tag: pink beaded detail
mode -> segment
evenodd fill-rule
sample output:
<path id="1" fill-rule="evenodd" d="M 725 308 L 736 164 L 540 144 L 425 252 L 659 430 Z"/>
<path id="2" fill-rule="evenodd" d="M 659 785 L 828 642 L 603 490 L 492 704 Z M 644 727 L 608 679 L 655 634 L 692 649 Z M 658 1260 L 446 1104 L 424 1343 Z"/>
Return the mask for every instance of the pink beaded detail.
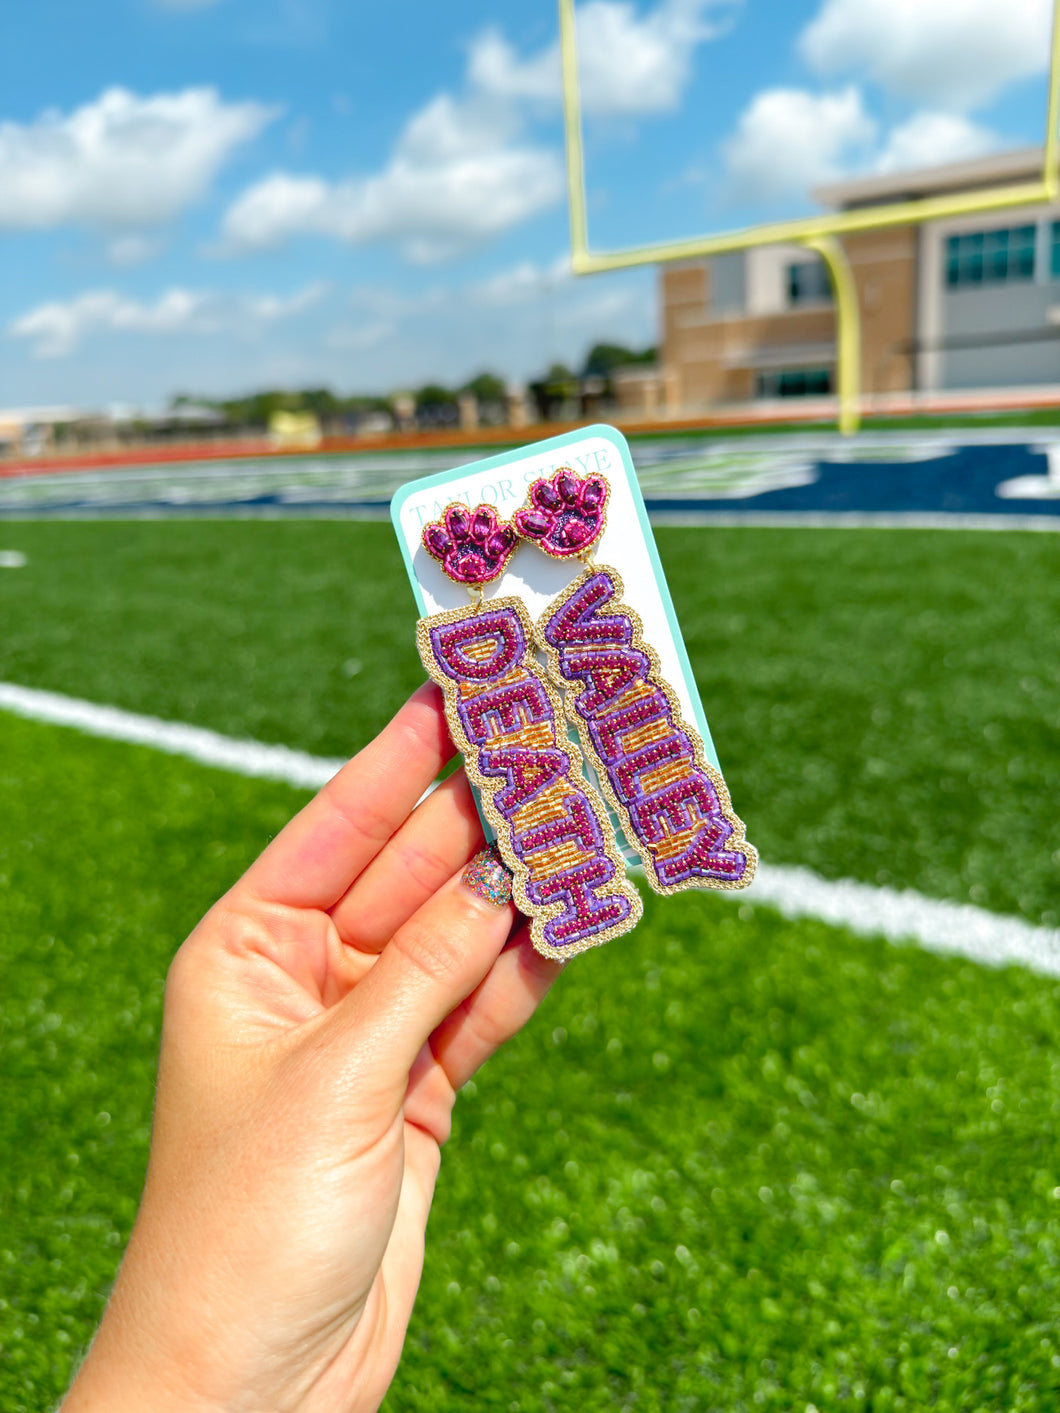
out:
<path id="1" fill-rule="evenodd" d="M 443 690 L 447 719 L 454 742 L 463 754 L 468 778 L 478 790 L 483 812 L 496 833 L 499 853 L 513 875 L 512 890 L 518 908 L 529 918 L 532 946 L 544 956 L 561 961 L 631 930 L 641 916 L 643 904 L 627 877 L 605 806 L 584 780 L 579 756 L 569 740 L 563 705 L 537 661 L 531 622 L 519 599 L 492 600 L 487 606 L 446 611 L 419 621 L 416 638 L 426 671 Z"/>
<path id="2" fill-rule="evenodd" d="M 746 888 L 754 876 L 758 854 L 746 840 L 743 823 L 734 812 L 724 779 L 706 759 L 702 739 L 685 721 L 653 649 L 644 641 L 641 620 L 622 600 L 623 584 L 616 570 L 603 566 L 587 570 L 555 600 L 537 626 L 553 677 L 565 687 L 565 706 L 581 737 L 585 756 L 592 764 L 627 837 L 641 855 L 647 881 L 656 892 L 666 894 L 689 888 Z"/>
<path id="3" fill-rule="evenodd" d="M 517 510 L 513 519 L 516 531 L 552 557 L 567 558 L 584 554 L 594 545 L 603 531 L 609 490 L 607 482 L 600 476 L 580 477 L 570 467 L 561 467 L 549 478 L 540 478 L 532 484 L 529 495 L 530 505 Z"/>
<path id="4" fill-rule="evenodd" d="M 496 509 L 483 503 L 472 510 L 458 502 L 447 507 L 441 521 L 431 522 L 423 528 L 422 541 L 427 552 L 440 563 L 447 576 L 456 582 L 469 587 L 483 585 L 497 579 L 505 570 L 517 544 L 517 537 L 510 524 L 498 521 Z"/>

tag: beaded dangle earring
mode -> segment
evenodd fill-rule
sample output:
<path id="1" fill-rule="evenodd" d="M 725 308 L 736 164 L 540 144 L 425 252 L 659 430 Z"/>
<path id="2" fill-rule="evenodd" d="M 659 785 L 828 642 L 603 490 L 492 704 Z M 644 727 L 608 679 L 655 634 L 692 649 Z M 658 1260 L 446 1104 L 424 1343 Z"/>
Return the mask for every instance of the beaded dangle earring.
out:
<path id="1" fill-rule="evenodd" d="M 522 602 L 512 597 L 483 602 L 483 587 L 502 575 L 518 542 L 511 525 L 499 523 L 493 507 L 453 505 L 423 530 L 422 543 L 450 579 L 470 590 L 472 604 L 419 620 L 417 644 L 427 672 L 443 690 L 447 720 L 506 865 L 512 871 L 514 900 L 530 919 L 532 944 L 541 954 L 560 961 L 631 930 L 641 916 L 643 903 L 630 882 L 606 810 L 586 785 L 575 748 L 569 744 L 562 704 L 536 660 L 532 626 Z"/>
<path id="2" fill-rule="evenodd" d="M 706 759 L 701 737 L 683 718 L 673 689 L 663 676 L 656 652 L 644 641 L 642 623 L 635 611 L 623 602 L 624 586 L 615 568 L 592 564 L 592 552 L 605 527 L 609 485 L 601 475 L 582 478 L 565 466 L 530 486 L 529 502 L 512 517 L 517 534 L 555 559 L 581 559 L 584 569 L 538 621 L 536 632 L 554 679 L 563 686 L 565 707 L 581 738 L 584 754 L 593 767 L 630 843 L 640 853 L 648 882 L 656 892 L 665 894 L 691 888 L 737 889 L 748 885 L 754 874 L 758 854 L 744 839 L 744 826 L 734 812 L 723 777 Z"/>

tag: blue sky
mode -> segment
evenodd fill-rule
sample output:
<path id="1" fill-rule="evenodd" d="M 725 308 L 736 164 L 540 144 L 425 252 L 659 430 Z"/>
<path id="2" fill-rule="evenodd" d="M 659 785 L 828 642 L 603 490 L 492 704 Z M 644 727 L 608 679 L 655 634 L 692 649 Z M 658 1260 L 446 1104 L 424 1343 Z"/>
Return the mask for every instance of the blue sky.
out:
<path id="1" fill-rule="evenodd" d="M 361 3 L 321 0 L 41 0 L 8 8 L 0 67 L 0 231 L 6 277 L 0 284 L 0 405 L 158 403 L 181 391 L 223 396 L 267 385 L 330 385 L 338 391 L 386 391 L 431 380 L 456 383 L 487 367 L 515 379 L 534 375 L 555 358 L 577 364 L 593 341 L 654 342 L 656 311 L 651 270 L 573 280 L 568 272 L 554 0 Z M 1041 141 L 1051 0 L 589 0 L 580 9 L 591 238 L 601 248 L 727 228 L 812 208 L 812 188 L 843 175 L 924 165 Z"/>

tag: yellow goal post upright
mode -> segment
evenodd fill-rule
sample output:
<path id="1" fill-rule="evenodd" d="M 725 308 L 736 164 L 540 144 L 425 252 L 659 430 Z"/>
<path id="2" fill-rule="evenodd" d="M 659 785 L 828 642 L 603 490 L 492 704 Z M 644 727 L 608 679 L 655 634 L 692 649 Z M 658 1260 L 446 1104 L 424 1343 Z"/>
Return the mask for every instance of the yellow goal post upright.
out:
<path id="1" fill-rule="evenodd" d="M 1055 201 L 1060 191 L 1058 171 L 1060 106 L 1060 0 L 1054 0 L 1042 170 L 1037 180 L 768 223 L 734 231 L 612 251 L 594 251 L 589 248 L 575 10 L 575 0 L 558 0 L 572 268 L 575 274 L 582 275 L 723 254 L 766 245 L 798 244 L 817 253 L 824 260 L 832 286 L 836 313 L 836 375 L 839 431 L 848 434 L 857 431 L 860 421 L 860 325 L 855 281 L 839 237 L 847 234 Z"/>

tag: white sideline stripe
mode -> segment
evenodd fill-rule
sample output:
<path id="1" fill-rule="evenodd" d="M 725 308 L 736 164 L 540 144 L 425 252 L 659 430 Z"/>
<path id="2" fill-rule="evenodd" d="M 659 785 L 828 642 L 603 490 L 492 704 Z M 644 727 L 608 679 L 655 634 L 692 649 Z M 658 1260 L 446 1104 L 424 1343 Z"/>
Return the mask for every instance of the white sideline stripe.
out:
<path id="1" fill-rule="evenodd" d="M 71 727 L 96 736 L 147 746 L 204 764 L 249 776 L 277 780 L 299 788 L 318 789 L 346 762 L 318 757 L 282 746 L 232 738 L 210 730 L 181 723 L 171 722 L 49 692 L 0 682 L 0 707 L 20 716 L 45 723 Z"/>
<path id="2" fill-rule="evenodd" d="M 914 939 L 925 949 L 944 955 L 960 956 L 992 967 L 1017 963 L 1041 974 L 1060 978 L 1060 930 L 1036 926 L 1020 918 L 993 913 L 971 905 L 929 898 L 916 893 L 849 880 L 827 880 L 802 867 L 762 864 L 747 893 L 726 895 L 768 905 L 790 918 L 810 917 L 863 934 L 882 934 L 892 942 Z"/>
<path id="3" fill-rule="evenodd" d="M 926 949 L 940 954 L 960 956 L 992 967 L 1015 962 L 1041 974 L 1060 978 L 1060 929 L 1041 928 L 1018 918 L 992 913 L 970 905 L 932 899 L 919 894 L 847 880 L 827 880 L 799 866 L 761 864 L 754 882 L 746 892 L 726 892 L 723 897 L 771 906 L 788 918 L 812 918 L 865 935 L 882 935 L 892 942 L 915 940 Z M 235 739 L 201 728 L 165 721 L 45 691 L 0 682 L 0 707 L 31 720 L 71 727 L 93 735 L 143 745 L 243 775 L 278 780 L 300 788 L 319 788 L 345 763 L 282 747 Z"/>

